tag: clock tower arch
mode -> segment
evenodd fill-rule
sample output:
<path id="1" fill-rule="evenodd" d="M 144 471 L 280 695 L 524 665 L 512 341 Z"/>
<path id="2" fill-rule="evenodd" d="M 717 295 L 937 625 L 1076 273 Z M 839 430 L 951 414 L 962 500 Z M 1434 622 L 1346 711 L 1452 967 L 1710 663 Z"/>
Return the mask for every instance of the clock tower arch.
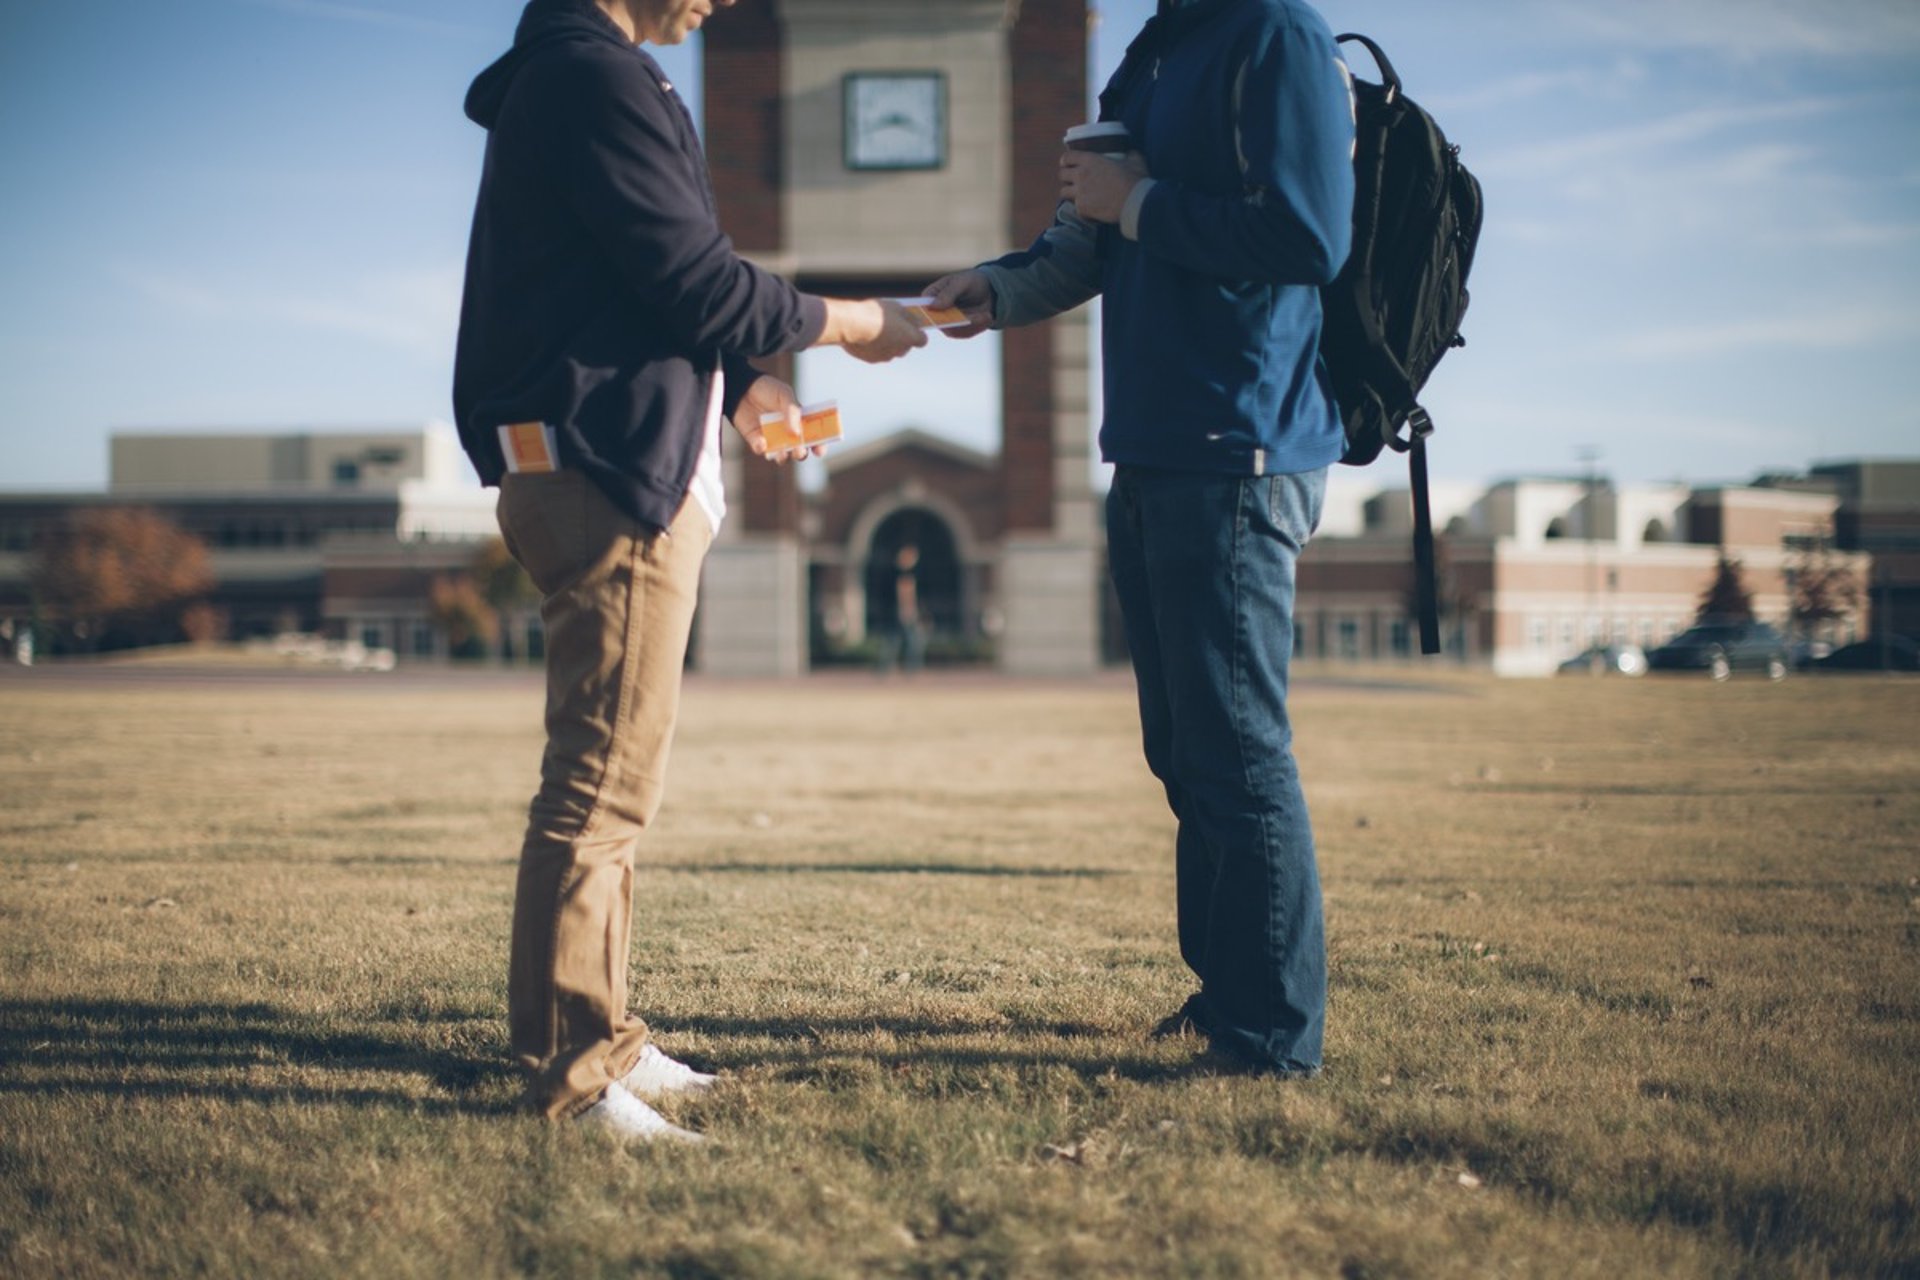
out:
<path id="1" fill-rule="evenodd" d="M 1063 130 L 1087 118 L 1088 0 L 741 0 L 711 17 L 703 32 L 705 141 L 723 225 L 743 255 L 813 291 L 851 296 L 907 296 L 937 276 L 1025 245 L 1051 220 L 1057 197 L 1056 164 Z M 1043 324 L 1002 333 L 1000 484 L 1004 533 L 994 574 L 1001 667 L 1021 673 L 1074 673 L 1098 666 L 1102 536 L 1089 477 L 1090 315 L 1084 307 Z M 751 465 L 737 452 L 729 456 L 727 482 L 740 507 L 710 554 L 703 594 L 702 667 L 721 672 L 790 674 L 807 666 L 807 561 L 793 470 Z M 767 363 L 771 371 L 792 378 L 791 357 Z M 913 356 L 887 368 L 911 379 Z"/>

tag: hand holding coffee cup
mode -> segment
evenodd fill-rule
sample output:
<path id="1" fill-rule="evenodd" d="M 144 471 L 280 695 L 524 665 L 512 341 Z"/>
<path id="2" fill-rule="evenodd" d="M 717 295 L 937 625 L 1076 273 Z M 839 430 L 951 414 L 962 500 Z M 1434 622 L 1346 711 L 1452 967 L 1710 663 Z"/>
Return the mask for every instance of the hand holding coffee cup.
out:
<path id="1" fill-rule="evenodd" d="M 1123 122 L 1101 121 L 1069 128 L 1062 142 L 1065 148 L 1060 164 L 1061 197 L 1073 203 L 1081 217 L 1097 222 L 1118 223 L 1127 199 L 1137 184 L 1149 176 L 1143 157 L 1133 148 L 1133 142 Z"/>

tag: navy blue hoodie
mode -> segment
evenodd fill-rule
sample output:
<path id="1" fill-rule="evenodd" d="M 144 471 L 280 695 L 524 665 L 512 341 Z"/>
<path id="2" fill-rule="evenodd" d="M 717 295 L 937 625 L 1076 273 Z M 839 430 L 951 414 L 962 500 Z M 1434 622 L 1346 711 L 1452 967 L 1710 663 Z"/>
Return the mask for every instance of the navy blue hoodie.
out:
<path id="1" fill-rule="evenodd" d="M 729 415 L 756 375 L 746 359 L 802 349 L 816 341 L 825 326 L 825 304 L 739 258 L 718 223 L 703 154 L 687 110 L 653 58 L 629 41 L 590 0 L 530 0 L 510 51 L 473 81 L 465 113 L 490 131 L 471 236 L 454 376 L 453 406 L 462 441 L 484 484 L 497 485 L 504 470 L 496 428 L 503 424 L 541 420 L 555 427 L 561 463 L 585 473 L 622 510 L 648 527 L 666 528 L 687 496 L 715 369 L 725 369 Z"/>

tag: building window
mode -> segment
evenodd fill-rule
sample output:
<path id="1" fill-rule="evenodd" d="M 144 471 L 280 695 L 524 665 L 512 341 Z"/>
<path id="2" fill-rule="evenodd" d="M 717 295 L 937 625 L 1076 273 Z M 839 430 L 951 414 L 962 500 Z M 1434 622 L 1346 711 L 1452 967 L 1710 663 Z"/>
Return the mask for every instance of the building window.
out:
<path id="1" fill-rule="evenodd" d="M 1551 645 L 1551 623 L 1548 618 L 1537 616 L 1530 616 L 1527 620 L 1527 643 L 1530 648 L 1541 651 L 1549 649 Z"/>
<path id="2" fill-rule="evenodd" d="M 531 661 L 544 660 L 544 628 L 537 620 L 528 624 L 526 630 L 526 656 Z"/>
<path id="3" fill-rule="evenodd" d="M 435 654 L 435 631 L 431 624 L 423 622 L 414 623 L 412 631 L 412 651 L 415 656 L 430 657 Z"/>
<path id="4" fill-rule="evenodd" d="M 1410 640 L 1410 630 L 1406 619 L 1397 617 L 1390 620 L 1388 627 L 1390 650 L 1393 656 L 1402 658 L 1411 656 L 1412 648 Z"/>
<path id="5" fill-rule="evenodd" d="M 368 624 L 361 627 L 360 640 L 362 645 L 369 649 L 383 647 L 385 640 L 384 628 L 377 624 Z"/>
<path id="6" fill-rule="evenodd" d="M 1347 660 L 1357 660 L 1359 656 L 1359 622 L 1350 616 L 1338 619 L 1337 628 L 1337 651 L 1340 658 Z"/>
<path id="7" fill-rule="evenodd" d="M 332 469 L 333 481 L 336 486 L 349 487 L 357 485 L 360 477 L 360 466 L 355 460 L 339 460 L 334 463 Z"/>

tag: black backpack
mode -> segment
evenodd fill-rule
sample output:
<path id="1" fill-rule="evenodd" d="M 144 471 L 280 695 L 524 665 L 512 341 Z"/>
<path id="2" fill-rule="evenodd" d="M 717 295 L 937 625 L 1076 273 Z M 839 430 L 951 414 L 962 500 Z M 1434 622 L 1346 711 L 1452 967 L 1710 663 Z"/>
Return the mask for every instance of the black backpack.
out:
<path id="1" fill-rule="evenodd" d="M 1347 445 L 1342 462 L 1365 466 L 1385 448 L 1409 454 L 1414 516 L 1415 589 L 1423 655 L 1440 652 L 1431 515 L 1424 443 L 1434 424 L 1417 397 L 1436 363 L 1451 348 L 1465 343 L 1458 330 L 1469 300 L 1466 282 L 1482 223 L 1482 189 L 1431 117 L 1403 94 L 1398 75 L 1377 43 L 1351 32 L 1336 39 L 1365 45 L 1383 77 L 1380 85 L 1356 79 L 1356 191 L 1352 253 L 1339 276 L 1322 290 L 1324 319 L 1321 349 L 1344 422 Z"/>

